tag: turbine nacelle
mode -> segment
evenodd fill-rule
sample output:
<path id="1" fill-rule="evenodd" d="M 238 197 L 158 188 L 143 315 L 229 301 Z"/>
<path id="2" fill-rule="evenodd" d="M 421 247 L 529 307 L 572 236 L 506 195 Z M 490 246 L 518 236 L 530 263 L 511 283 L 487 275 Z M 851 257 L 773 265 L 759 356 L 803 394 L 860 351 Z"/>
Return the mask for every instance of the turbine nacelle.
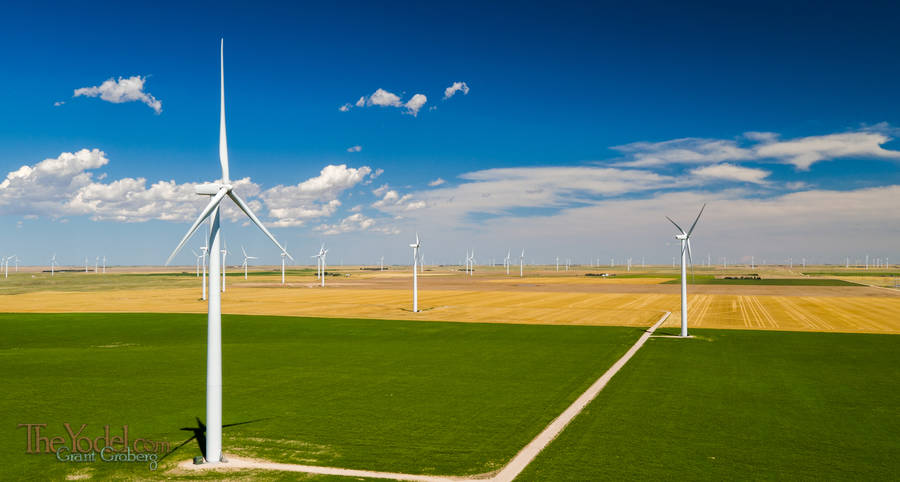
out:
<path id="1" fill-rule="evenodd" d="M 206 195 L 213 196 L 219 193 L 223 189 L 227 192 L 232 191 L 233 186 L 229 184 L 213 183 L 203 183 L 195 186 L 195 193 L 199 195 Z"/>

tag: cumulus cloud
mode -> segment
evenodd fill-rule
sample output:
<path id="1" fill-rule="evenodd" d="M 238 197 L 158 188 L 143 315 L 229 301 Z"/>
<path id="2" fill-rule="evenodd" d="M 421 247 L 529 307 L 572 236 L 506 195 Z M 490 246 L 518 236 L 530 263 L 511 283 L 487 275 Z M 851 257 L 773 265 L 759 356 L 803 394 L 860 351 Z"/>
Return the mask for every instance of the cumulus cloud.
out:
<path id="1" fill-rule="evenodd" d="M 799 170 L 807 170 L 816 162 L 841 158 L 867 158 L 900 159 L 900 151 L 884 149 L 882 145 L 892 140 L 891 131 L 885 123 L 872 127 L 849 132 L 781 140 L 779 135 L 771 132 L 746 132 L 740 140 L 749 141 L 749 145 L 743 145 L 736 140 L 697 138 L 685 138 L 653 143 L 639 142 L 613 147 L 627 157 L 616 165 L 627 167 L 654 167 L 675 164 L 708 164 L 754 160 L 772 160 L 792 165 Z"/>
<path id="2" fill-rule="evenodd" d="M 57 101 L 52 104 L 56 107 L 60 106 L 65 104 L 65 101 Z"/>
<path id="3" fill-rule="evenodd" d="M 100 86 L 86 87 L 75 89 L 73 97 L 85 96 L 90 97 L 99 97 L 103 100 L 113 103 L 121 103 L 135 101 L 139 101 L 144 103 L 150 107 L 159 115 L 162 109 L 161 102 L 149 93 L 144 91 L 144 84 L 147 78 L 137 75 L 127 78 L 119 77 L 118 80 L 111 78 L 103 82 Z"/>
<path id="4" fill-rule="evenodd" d="M 467 95 L 469 91 L 468 85 L 464 82 L 454 82 L 451 86 L 447 87 L 444 92 L 444 100 L 448 99 L 455 95 L 456 93 L 462 91 L 463 95 Z"/>
<path id="5" fill-rule="evenodd" d="M 343 165 L 329 165 L 322 169 L 319 175 L 293 186 L 276 186 L 261 193 L 259 197 L 263 200 L 271 216 L 277 219 L 273 225 L 280 226 L 299 226 L 309 219 L 333 215 L 341 204 L 338 198 L 340 194 L 362 182 L 372 171 L 370 167 L 350 168 Z"/>
<path id="6" fill-rule="evenodd" d="M 402 101 L 401 97 L 391 92 L 378 88 L 374 93 L 367 97 L 365 96 L 360 97 L 354 104 L 357 107 L 372 106 L 406 108 L 405 112 L 416 117 L 419 111 L 427 102 L 427 97 L 423 94 L 414 94 L 410 99 L 405 102 Z M 344 113 L 353 107 L 348 103 L 341 106 L 339 109 Z"/>
<path id="7" fill-rule="evenodd" d="M 427 101 L 427 97 L 422 94 L 416 94 L 404 105 L 406 108 L 408 113 L 414 116 L 417 116 L 418 112 Z"/>
<path id="8" fill-rule="evenodd" d="M 705 178 L 736 181 L 760 184 L 766 183 L 765 179 L 772 173 L 761 169 L 742 167 L 726 163 L 722 163 L 714 165 L 697 168 L 690 171 L 694 176 Z"/>
<path id="9" fill-rule="evenodd" d="M 10 172 L 0 184 L 0 214 L 23 215 L 27 220 L 43 216 L 58 220 L 71 216 L 85 215 L 92 219 L 122 222 L 140 222 L 158 220 L 185 222 L 192 221 L 209 199 L 195 194 L 195 184 L 163 180 L 150 183 L 144 178 L 122 178 L 102 183 L 105 173 L 95 174 L 95 170 L 110 163 L 105 153 L 98 149 L 83 149 L 74 153 L 68 152 Z M 341 205 L 340 195 L 370 175 L 372 169 L 366 166 L 358 168 L 330 165 L 322 169 L 319 175 L 293 186 L 277 186 L 264 191 L 248 178 L 232 180 L 232 184 L 255 212 L 260 215 L 268 214 L 272 220 L 266 222 L 273 226 L 300 226 L 307 220 L 334 215 Z M 223 217 L 232 220 L 244 220 L 244 215 L 228 201 L 223 206 Z"/>
<path id="10" fill-rule="evenodd" d="M 401 104 L 400 97 L 379 87 L 367 100 L 365 105 L 373 106 L 371 105 L 380 106 L 390 106 L 399 107 Z"/>
<path id="11" fill-rule="evenodd" d="M 347 152 L 352 152 L 350 153 L 356 152 L 360 152 L 362 149 L 362 147 L 358 145 L 356 145 L 346 149 Z"/>
<path id="12" fill-rule="evenodd" d="M 441 178 L 438 178 L 428 183 L 428 186 L 433 187 L 439 186 L 445 183 L 446 181 Z"/>
<path id="13" fill-rule="evenodd" d="M 346 217 L 336 224 L 323 224 L 314 229 L 328 235 L 333 235 L 357 231 L 363 231 L 368 229 L 375 225 L 375 220 L 366 217 L 360 213 L 356 213 Z"/>

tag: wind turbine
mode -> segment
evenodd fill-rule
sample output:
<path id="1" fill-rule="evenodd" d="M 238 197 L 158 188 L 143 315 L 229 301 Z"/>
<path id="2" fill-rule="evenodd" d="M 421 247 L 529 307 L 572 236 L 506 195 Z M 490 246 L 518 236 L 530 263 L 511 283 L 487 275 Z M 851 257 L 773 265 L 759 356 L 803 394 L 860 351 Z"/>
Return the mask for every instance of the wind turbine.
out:
<path id="1" fill-rule="evenodd" d="M 87 273 L 88 273 L 88 258 L 86 255 L 84 265 L 84 272 Z"/>
<path id="2" fill-rule="evenodd" d="M 383 271 L 384 271 L 384 256 L 382 255 L 380 259 L 380 270 Z"/>
<path id="3" fill-rule="evenodd" d="M 192 254 L 194 255 L 196 259 L 195 263 L 196 265 L 196 277 L 200 277 L 200 263 L 202 256 L 202 255 L 197 254 L 196 250 L 191 249 Z"/>
<path id="4" fill-rule="evenodd" d="M 222 245 L 221 254 L 222 262 L 221 285 L 221 291 L 224 292 L 226 291 L 226 271 L 227 267 L 226 262 L 226 257 L 228 253 L 227 249 L 227 245 L 223 238 Z"/>
<path id="5" fill-rule="evenodd" d="M 409 245 L 413 250 L 414 265 L 413 268 L 413 312 L 418 312 L 418 300 L 417 277 L 417 269 L 418 255 L 420 246 L 420 242 L 417 232 L 416 235 L 416 240 L 415 244 L 411 244 Z"/>
<path id="6" fill-rule="evenodd" d="M 106 274 L 106 256 L 103 256 L 102 270 L 103 274 Z"/>
<path id="7" fill-rule="evenodd" d="M 199 185 L 195 189 L 196 194 L 212 196 L 208 204 L 172 253 L 166 263 L 168 265 L 203 221 L 209 217 L 211 221 L 210 238 L 210 260 L 207 357 L 206 437 L 206 448 L 205 455 L 208 463 L 216 464 L 222 461 L 221 443 L 222 439 L 222 387 L 221 332 L 221 296 L 218 289 L 221 270 L 218 254 L 221 242 L 219 206 L 227 195 L 279 249 L 284 250 L 275 238 L 262 224 L 250 208 L 234 191 L 229 179 L 228 159 L 225 122 L 223 48 L 223 43 L 220 51 L 221 73 L 221 93 L 219 154 L 222 171 L 222 181 Z"/>
<path id="8" fill-rule="evenodd" d="M 666 218 L 681 232 L 674 237 L 681 241 L 681 337 L 688 337 L 687 320 L 687 296 L 686 261 L 685 254 L 687 254 L 687 258 L 692 264 L 690 242 L 690 237 L 705 207 L 705 203 L 687 233 L 671 219 L 667 215 Z"/>
<path id="9" fill-rule="evenodd" d="M 8 278 L 8 265 L 10 257 L 3 257 L 1 258 L 0 259 L 0 268 L 5 268 L 5 271 L 4 278 Z"/>
<path id="10" fill-rule="evenodd" d="M 247 279 L 248 260 L 255 259 L 259 259 L 256 257 L 248 256 L 243 246 L 241 246 L 243 257 L 244 257 L 243 261 L 244 275 L 246 281 Z"/>
<path id="11" fill-rule="evenodd" d="M 95 274 L 99 274 L 99 269 L 98 271 L 100 257 L 98 255 L 95 259 Z"/>
<path id="12" fill-rule="evenodd" d="M 206 281 L 207 277 L 207 259 L 208 247 L 204 246 L 200 247 L 202 259 L 201 266 L 202 274 L 202 300 L 207 300 L 207 285 Z"/>
<path id="13" fill-rule="evenodd" d="M 326 257 L 328 249 L 323 247 L 321 254 L 321 287 L 325 287 L 326 262 Z"/>
<path id="14" fill-rule="evenodd" d="M 525 255 L 525 249 L 523 248 L 522 252 L 519 259 L 520 259 L 520 277 L 523 277 L 523 270 Z"/>
<path id="15" fill-rule="evenodd" d="M 20 260 L 17 255 L 14 255 L 15 270 L 16 274 L 18 271 L 18 263 Z"/>
<path id="16" fill-rule="evenodd" d="M 556 272 L 559 272 L 559 258 L 557 255 L 556 260 Z"/>
<path id="17" fill-rule="evenodd" d="M 54 276 L 54 266 L 58 264 L 56 260 L 56 254 L 54 253 L 50 261 L 51 272 L 51 276 Z"/>
<path id="18" fill-rule="evenodd" d="M 506 257 L 504 261 L 506 269 L 506 274 L 507 276 L 510 274 L 511 254 L 511 250 L 510 252 L 509 249 Z"/>
<path id="19" fill-rule="evenodd" d="M 283 250 L 281 253 L 281 265 L 282 263 L 281 270 L 281 284 L 284 285 L 285 283 L 285 257 L 287 256 L 287 252 Z M 285 244 L 285 250 L 286 248 L 286 242 Z"/>

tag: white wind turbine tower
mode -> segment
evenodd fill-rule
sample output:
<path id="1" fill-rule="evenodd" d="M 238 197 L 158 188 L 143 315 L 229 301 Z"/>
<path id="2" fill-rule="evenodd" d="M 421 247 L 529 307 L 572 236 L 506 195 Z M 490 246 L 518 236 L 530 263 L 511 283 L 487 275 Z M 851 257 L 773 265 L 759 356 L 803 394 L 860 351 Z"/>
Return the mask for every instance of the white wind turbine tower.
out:
<path id="1" fill-rule="evenodd" d="M 285 259 L 287 255 L 286 248 L 286 244 L 285 242 L 285 246 L 280 255 L 281 257 L 281 284 L 284 285 L 285 283 L 285 267 L 286 261 Z"/>
<path id="2" fill-rule="evenodd" d="M 380 259 L 380 271 L 384 271 L 384 256 L 382 255 Z"/>
<path id="3" fill-rule="evenodd" d="M 20 260 L 17 255 L 14 255 L 15 270 L 16 274 L 18 271 L 18 263 Z"/>
<path id="4" fill-rule="evenodd" d="M 224 68 L 222 67 L 220 80 L 221 92 L 219 155 L 222 171 L 222 181 L 199 185 L 195 189 L 196 194 L 212 196 L 209 202 L 165 263 L 168 265 L 203 221 L 209 217 L 211 221 L 210 238 L 210 263 L 207 344 L 206 451 L 206 458 L 208 463 L 216 464 L 222 461 L 222 387 L 221 332 L 221 296 L 218 288 L 221 275 L 221 268 L 218 254 L 221 242 L 220 229 L 220 204 L 227 195 L 280 250 L 284 249 L 267 229 L 262 224 L 250 208 L 234 191 L 230 183 L 225 123 L 224 90 Z M 220 61 L 223 61 L 223 52 L 220 50 Z"/>
<path id="5" fill-rule="evenodd" d="M 192 254 L 196 257 L 195 263 L 196 267 L 195 271 L 196 271 L 195 277 L 200 277 L 200 264 L 202 256 L 198 254 L 195 250 L 191 249 Z"/>
<path id="6" fill-rule="evenodd" d="M 103 256 L 103 260 L 102 269 L 103 274 L 106 274 L 106 270 L 107 264 L 106 256 Z"/>
<path id="7" fill-rule="evenodd" d="M 520 277 L 523 277 L 523 270 L 525 255 L 525 250 L 524 247 L 520 256 Z"/>
<path id="8" fill-rule="evenodd" d="M 671 219 L 667 215 L 666 217 L 680 232 L 675 238 L 681 241 L 681 337 L 688 337 L 687 320 L 687 297 L 686 260 L 685 256 L 687 253 L 687 259 L 692 261 L 690 242 L 690 237 L 705 207 L 705 203 L 687 233 Z"/>
<path id="9" fill-rule="evenodd" d="M 506 275 L 508 276 L 510 273 L 511 256 L 511 252 L 512 251 L 508 250 L 508 253 L 504 261 L 506 269 Z"/>
<path id="10" fill-rule="evenodd" d="M 90 272 L 88 270 L 88 257 L 85 257 L 84 264 L 84 272 L 86 273 Z"/>
<path id="11" fill-rule="evenodd" d="M 206 284 L 207 275 L 208 257 L 207 259 L 208 249 L 207 245 L 200 248 L 202 255 L 201 269 L 202 275 L 202 300 L 207 300 L 207 282 Z"/>
<path id="12" fill-rule="evenodd" d="M 321 279 L 321 287 L 325 287 L 326 262 L 326 256 L 328 251 L 327 247 L 322 250 L 321 257 L 321 272 L 322 270 Z"/>
<path id="13" fill-rule="evenodd" d="M 4 277 L 8 279 L 8 265 L 10 257 L 3 257 L 1 258 L 0 259 L 0 268 L 4 269 L 5 271 Z"/>
<path id="14" fill-rule="evenodd" d="M 244 258 L 243 261 L 244 275 L 244 279 L 247 280 L 248 261 L 252 259 L 259 259 L 256 257 L 248 256 L 243 246 L 241 246 L 242 253 Z"/>
<path id="15" fill-rule="evenodd" d="M 95 274 L 99 274 L 99 269 L 98 271 L 100 258 L 98 255 L 95 259 Z"/>
<path id="16" fill-rule="evenodd" d="M 317 264 L 316 279 L 318 280 L 322 275 L 323 270 L 322 269 L 322 259 L 325 251 L 325 247 L 324 242 L 320 248 L 319 252 L 311 257 L 316 258 Z"/>
<path id="17" fill-rule="evenodd" d="M 51 276 L 54 276 L 54 267 L 58 264 L 56 260 L 56 254 L 54 253 L 51 258 L 50 263 L 51 272 Z"/>
<path id="18" fill-rule="evenodd" d="M 223 238 L 222 243 L 221 256 L 222 262 L 221 267 L 222 265 L 221 280 L 221 291 L 224 292 L 226 291 L 226 271 L 227 267 L 226 262 L 226 257 L 228 253 L 227 249 L 227 245 Z"/>
<path id="19" fill-rule="evenodd" d="M 413 312 L 418 312 L 418 300 L 417 277 L 417 265 L 419 249 L 421 245 L 419 238 L 416 232 L 416 240 L 415 244 L 411 244 L 409 245 L 413 250 L 414 265 L 413 268 Z"/>

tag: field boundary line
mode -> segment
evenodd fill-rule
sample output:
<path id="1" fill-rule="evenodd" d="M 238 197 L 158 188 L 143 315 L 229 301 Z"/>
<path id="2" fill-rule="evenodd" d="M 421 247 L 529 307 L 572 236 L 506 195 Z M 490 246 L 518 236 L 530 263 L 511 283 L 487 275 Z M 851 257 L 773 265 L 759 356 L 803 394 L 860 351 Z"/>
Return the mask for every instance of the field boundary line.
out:
<path id="1" fill-rule="evenodd" d="M 341 476 L 428 482 L 443 482 L 467 480 L 486 480 L 496 482 L 510 482 L 518 476 L 568 425 L 595 398 L 663 323 L 667 320 L 671 313 L 666 311 L 655 324 L 646 330 L 624 355 L 605 371 L 597 380 L 503 467 L 495 475 L 483 474 L 471 476 L 435 476 L 374 471 L 260 461 L 231 456 L 228 463 L 212 465 L 204 464 L 196 465 L 190 460 L 179 463 L 177 468 L 190 471 L 224 469 L 228 470 L 245 469 L 257 469 Z"/>
<path id="2" fill-rule="evenodd" d="M 552 442 L 565 428 L 605 387 L 615 374 L 617 374 L 634 355 L 646 342 L 659 326 L 663 324 L 671 313 L 667 311 L 662 316 L 653 326 L 646 330 L 630 349 L 602 375 L 558 417 L 554 420 L 536 437 L 527 445 L 491 480 L 499 482 L 512 481 L 536 458 L 538 454 Z"/>

